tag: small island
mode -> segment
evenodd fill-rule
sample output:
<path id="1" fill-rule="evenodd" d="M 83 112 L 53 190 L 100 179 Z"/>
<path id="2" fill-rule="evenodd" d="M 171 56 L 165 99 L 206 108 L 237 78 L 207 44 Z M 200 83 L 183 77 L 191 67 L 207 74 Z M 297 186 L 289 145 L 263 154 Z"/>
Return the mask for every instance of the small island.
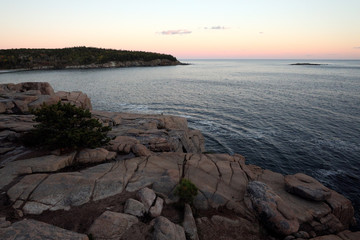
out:
<path id="1" fill-rule="evenodd" d="M 36 70 L 59 69 L 77 69 L 100 68 L 132 67 L 135 66 L 162 66 L 183 65 L 174 56 L 166 54 L 155 53 L 151 52 L 119 50 L 88 47 L 71 47 L 73 48 L 51 49 L 8 49 L 0 50 L 0 70 Z"/>
<path id="2" fill-rule="evenodd" d="M 294 63 L 289 65 L 304 65 L 307 66 L 305 65 L 313 66 L 326 65 L 328 64 L 324 64 L 310 63 Z"/>

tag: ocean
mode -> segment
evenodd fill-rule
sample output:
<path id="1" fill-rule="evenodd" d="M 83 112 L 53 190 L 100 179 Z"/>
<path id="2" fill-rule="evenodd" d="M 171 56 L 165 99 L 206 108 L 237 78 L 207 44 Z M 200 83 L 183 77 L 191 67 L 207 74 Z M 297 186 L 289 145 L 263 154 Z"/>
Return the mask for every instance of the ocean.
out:
<path id="1" fill-rule="evenodd" d="M 180 60 L 191 64 L 184 66 L 120 68 L 115 69 L 68 70 L 34 71 L 6 73 L 0 74 L 0 83 L 16 83 L 28 81 L 45 81 L 50 83 L 56 91 L 83 91 L 91 98 L 94 109 L 110 111 L 167 114 L 186 117 L 190 127 L 201 130 L 205 137 L 207 151 L 233 154 L 238 153 L 244 156 L 248 164 L 252 164 L 284 174 L 304 173 L 314 177 L 324 184 L 349 198 L 355 207 L 358 222 L 360 215 L 360 61 L 334 60 L 306 60 L 305 62 L 318 63 L 323 65 L 289 65 L 305 60 Z"/>

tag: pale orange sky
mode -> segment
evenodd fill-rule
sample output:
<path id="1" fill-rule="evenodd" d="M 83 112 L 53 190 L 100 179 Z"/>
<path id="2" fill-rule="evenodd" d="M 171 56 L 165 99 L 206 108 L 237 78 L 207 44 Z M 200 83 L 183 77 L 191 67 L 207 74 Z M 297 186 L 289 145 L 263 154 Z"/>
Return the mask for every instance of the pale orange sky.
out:
<path id="1" fill-rule="evenodd" d="M 0 49 L 15 48 L 59 48 L 77 46 L 87 46 L 120 49 L 149 51 L 173 54 L 178 58 L 265 58 L 360 59 L 360 0 L 322 0 L 310 1 L 276 0 L 278 1 L 261 0 L 243 1 L 239 0 L 209 1 L 178 0 L 170 1 L 161 0 L 147 1 L 143 0 L 135 1 L 88 1 L 82 0 L 72 1 L 18 0 L 1 3 L 2 12 Z"/>

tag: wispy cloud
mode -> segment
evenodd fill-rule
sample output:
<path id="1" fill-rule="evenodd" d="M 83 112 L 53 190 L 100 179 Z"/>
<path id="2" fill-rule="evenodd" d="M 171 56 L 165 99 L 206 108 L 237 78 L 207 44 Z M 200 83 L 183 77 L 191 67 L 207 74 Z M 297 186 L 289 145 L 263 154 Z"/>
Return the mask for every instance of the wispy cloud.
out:
<path id="1" fill-rule="evenodd" d="M 355 49 L 360 49 L 360 46 L 356 47 L 353 48 Z"/>
<path id="2" fill-rule="evenodd" d="M 172 35 L 181 34 L 179 35 L 184 34 L 188 34 L 192 33 L 192 31 L 183 29 L 180 29 L 176 30 L 168 30 L 160 32 L 159 33 L 159 34 L 166 35 Z"/>
<path id="3" fill-rule="evenodd" d="M 206 27 L 203 29 L 216 30 L 224 30 L 229 28 L 222 26 L 213 26 L 211 27 Z"/>
<path id="4" fill-rule="evenodd" d="M 264 34 L 264 32 L 259 32 L 259 34 Z"/>

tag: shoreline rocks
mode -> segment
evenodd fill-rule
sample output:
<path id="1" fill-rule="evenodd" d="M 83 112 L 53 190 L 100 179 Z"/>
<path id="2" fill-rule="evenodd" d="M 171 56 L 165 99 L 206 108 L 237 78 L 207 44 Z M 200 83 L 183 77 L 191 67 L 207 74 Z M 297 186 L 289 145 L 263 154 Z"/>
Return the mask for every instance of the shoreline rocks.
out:
<path id="1" fill-rule="evenodd" d="M 29 223 L 35 230 L 39 227 L 50 228 L 46 224 L 38 221 L 24 219 L 65 211 L 71 214 L 72 210 L 91 204 L 106 203 L 107 199 L 132 193 L 138 200 L 128 197 L 113 212 L 114 203 L 109 203 L 101 214 L 93 217 L 93 221 L 86 228 L 87 232 L 100 239 L 133 239 L 129 236 L 157 239 L 208 239 L 212 237 L 232 239 L 266 239 L 270 236 L 274 239 L 327 239 L 323 236 L 330 236 L 336 239 L 356 239 L 360 233 L 346 230 L 355 224 L 353 207 L 348 199 L 332 190 L 327 188 L 310 176 L 299 174 L 286 176 L 245 163 L 245 158 L 240 155 L 216 154 L 204 154 L 204 139 L 200 131 L 188 129 L 186 118 L 181 117 L 93 111 L 93 115 L 105 124 L 113 128 L 109 135 L 115 137 L 107 147 L 94 149 L 87 149 L 62 155 L 25 148 L 15 142 L 19 136 L 33 127 L 32 115 L 11 113 L 11 108 L 8 113 L 0 113 L 0 142 L 5 150 L 0 153 L 0 187 L 4 204 L 0 206 L 0 234 L 12 231 L 20 237 L 26 234 L 33 234 L 33 230 L 22 226 Z M 183 217 L 175 218 L 177 209 L 173 203 L 179 200 L 174 194 L 175 187 L 183 177 L 193 182 L 199 190 L 192 207 L 196 215 L 188 204 L 181 213 Z M 10 95 L 26 94 L 34 90 L 41 94 L 53 94 L 49 84 L 0 85 L 7 94 L 8 99 L 15 99 Z M 89 106 L 88 100 L 80 93 L 61 93 L 61 100 L 76 102 Z M 71 169 L 74 163 L 80 164 L 77 168 Z M 81 231 L 80 239 L 85 236 Z"/>

